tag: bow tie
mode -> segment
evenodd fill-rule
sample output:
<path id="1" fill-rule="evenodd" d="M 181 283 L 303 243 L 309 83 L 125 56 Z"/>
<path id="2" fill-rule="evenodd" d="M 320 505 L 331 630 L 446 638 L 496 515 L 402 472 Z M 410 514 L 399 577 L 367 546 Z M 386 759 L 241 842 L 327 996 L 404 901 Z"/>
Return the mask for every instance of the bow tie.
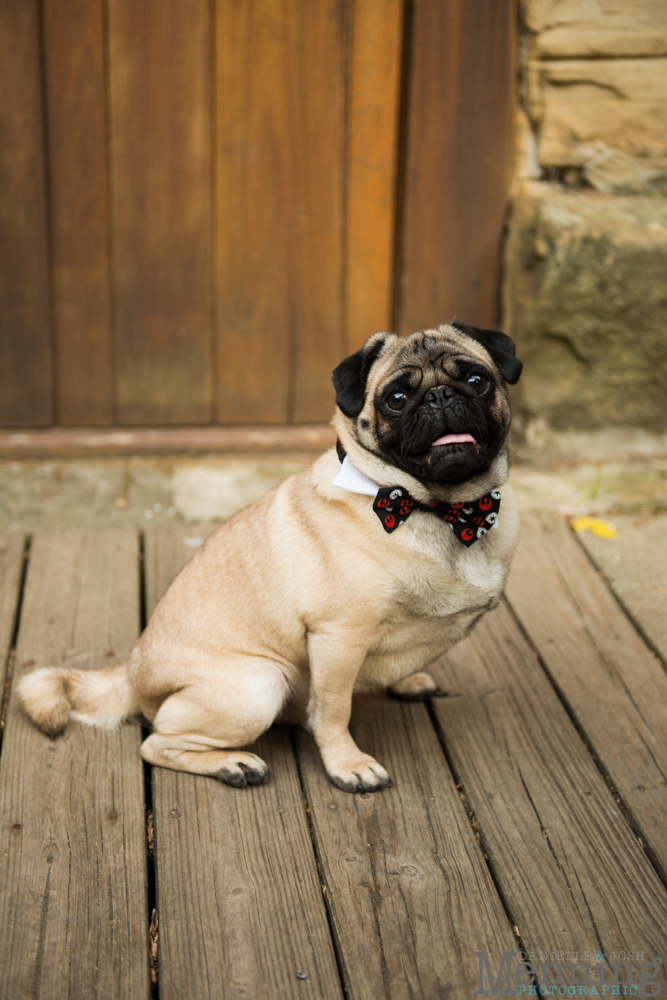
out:
<path id="1" fill-rule="evenodd" d="M 341 471 L 334 481 L 334 485 L 350 491 L 374 497 L 373 508 L 387 533 L 392 532 L 409 517 L 415 509 L 434 514 L 447 523 L 462 544 L 469 547 L 497 523 L 501 494 L 496 488 L 477 500 L 455 504 L 436 501 L 424 503 L 415 500 L 403 486 L 382 487 L 367 477 L 355 467 L 338 439 L 336 449 L 341 465 Z"/>
<path id="2" fill-rule="evenodd" d="M 437 501 L 422 503 L 413 499 L 404 487 L 380 487 L 373 503 L 373 509 L 379 518 L 386 532 L 391 533 L 405 521 L 415 509 L 434 514 L 447 523 L 461 543 L 468 547 L 484 535 L 497 521 L 501 495 L 497 489 L 477 500 L 463 503 L 453 504 Z"/>

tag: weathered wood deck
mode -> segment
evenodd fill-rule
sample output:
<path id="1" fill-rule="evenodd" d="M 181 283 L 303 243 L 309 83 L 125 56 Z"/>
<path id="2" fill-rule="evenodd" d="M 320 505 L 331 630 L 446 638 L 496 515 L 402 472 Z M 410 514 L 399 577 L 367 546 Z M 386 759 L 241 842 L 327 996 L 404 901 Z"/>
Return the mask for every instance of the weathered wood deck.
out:
<path id="1" fill-rule="evenodd" d="M 667 954 L 667 675 L 560 517 L 527 517 L 504 602 L 435 668 L 441 687 L 457 694 L 428 706 L 367 697 L 355 705 L 353 728 L 360 747 L 376 755 L 394 777 L 396 788 L 376 795 L 349 796 L 328 783 L 312 740 L 305 733 L 276 726 L 259 742 L 275 778 L 267 786 L 238 790 L 198 776 L 144 767 L 138 755 L 142 732 L 137 724 L 109 733 L 73 723 L 53 742 L 32 727 L 17 703 L 14 684 L 26 668 L 64 663 L 91 669 L 123 660 L 152 606 L 193 549 L 184 543 L 185 529 L 51 533 L 0 538 L 0 658 L 8 663 L 6 716 L 0 771 L 0 997 L 5 998 L 149 998 L 152 989 L 161 1000 L 335 998 L 465 998 L 479 989 L 480 951 L 496 976 L 504 953 L 524 951 L 539 961 L 601 962 L 608 981 L 614 982 L 613 964 L 630 956 L 636 982 L 642 963 Z"/>

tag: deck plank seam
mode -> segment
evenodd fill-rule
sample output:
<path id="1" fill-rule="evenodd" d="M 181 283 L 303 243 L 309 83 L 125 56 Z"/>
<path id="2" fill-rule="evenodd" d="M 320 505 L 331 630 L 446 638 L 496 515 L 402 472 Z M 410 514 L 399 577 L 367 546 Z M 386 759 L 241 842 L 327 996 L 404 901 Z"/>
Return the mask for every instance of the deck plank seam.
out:
<path id="1" fill-rule="evenodd" d="M 147 885 L 147 911 L 146 918 L 149 929 L 148 943 L 149 951 L 149 963 L 151 974 L 151 1000 L 159 1000 L 159 936 L 156 937 L 158 958 L 154 959 L 151 948 L 152 943 L 150 929 L 153 925 L 153 914 L 157 917 L 155 934 L 159 935 L 159 913 L 157 909 L 157 852 L 155 848 L 156 828 L 155 830 L 153 795 L 153 766 L 142 760 L 144 783 L 145 818 L 145 838 Z M 148 617 L 147 608 L 148 603 L 145 564 L 145 532 L 138 531 L 139 615 L 140 635 L 146 627 Z M 142 742 L 149 734 L 151 730 L 146 721 L 141 721 Z M 153 846 L 151 851 L 151 825 L 152 827 Z"/>
<path id="2" fill-rule="evenodd" d="M 594 570 L 604 582 L 610 594 L 622 613 L 630 622 L 645 644 L 657 658 L 663 669 L 667 674 L 667 661 L 660 650 L 655 644 L 617 592 L 605 572 L 602 566 L 597 563 L 592 555 L 581 540 L 577 532 L 572 532 L 576 543 Z"/>
<path id="3" fill-rule="evenodd" d="M 11 637 L 3 670 L 3 688 L 0 700 L 0 754 L 1 752 L 6 718 L 10 699 L 17 644 L 21 620 L 32 540 L 32 534 L 27 534 L 24 539 L 21 569 L 19 578 L 11 632 Z"/>

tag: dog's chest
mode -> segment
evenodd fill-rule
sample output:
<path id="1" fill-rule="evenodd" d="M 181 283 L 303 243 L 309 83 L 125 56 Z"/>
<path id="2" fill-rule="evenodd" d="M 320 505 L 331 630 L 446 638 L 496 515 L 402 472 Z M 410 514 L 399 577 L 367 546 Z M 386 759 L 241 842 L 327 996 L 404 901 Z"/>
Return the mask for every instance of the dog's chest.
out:
<path id="1" fill-rule="evenodd" d="M 426 519 L 417 523 L 411 537 L 406 533 L 405 540 L 410 543 L 400 560 L 393 567 L 390 594 L 398 617 L 430 619 L 445 619 L 469 610 L 490 606 L 497 601 L 505 582 L 509 554 L 499 552 L 492 538 L 484 538 L 469 548 L 464 547 L 437 524 Z"/>
<path id="2" fill-rule="evenodd" d="M 407 573 L 393 586 L 391 596 L 386 605 L 386 614 L 361 672 L 359 682 L 362 687 L 375 684 L 387 685 L 395 682 L 408 674 L 424 668 L 442 653 L 464 638 L 483 614 L 497 604 L 502 588 L 504 574 L 499 574 L 485 585 L 477 585 L 473 580 L 460 578 L 441 568 L 428 572 L 423 571 L 418 575 Z"/>
<path id="3" fill-rule="evenodd" d="M 505 574 L 500 566 L 483 567 L 486 572 L 481 572 L 478 567 L 471 567 L 471 572 L 455 573 L 449 568 L 422 565 L 418 571 L 406 572 L 402 579 L 395 581 L 392 590 L 392 612 L 397 623 L 403 619 L 412 622 L 415 618 L 444 623 L 467 612 L 487 608 L 496 603 L 502 589 Z"/>

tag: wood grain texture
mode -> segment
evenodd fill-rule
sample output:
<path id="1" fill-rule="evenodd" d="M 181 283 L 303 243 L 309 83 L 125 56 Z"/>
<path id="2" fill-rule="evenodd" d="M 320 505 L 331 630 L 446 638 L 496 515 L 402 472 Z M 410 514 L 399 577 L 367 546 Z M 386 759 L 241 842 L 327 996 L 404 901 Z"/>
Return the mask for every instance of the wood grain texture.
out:
<path id="1" fill-rule="evenodd" d="M 351 795 L 335 788 L 328 780 L 312 738 L 299 732 L 300 758 L 321 867 L 349 994 L 355 1000 L 385 998 L 425 998 L 471 995 L 479 980 L 474 951 L 487 951 L 491 962 L 499 962 L 503 952 L 516 949 L 516 941 L 461 803 L 425 707 L 372 698 L 358 698 L 353 712 L 352 733 L 361 749 L 376 756 L 394 778 L 397 788 L 374 794 Z"/>
<path id="2" fill-rule="evenodd" d="M 206 777 L 153 768 L 153 797 L 156 831 L 157 901 L 160 923 L 159 956 L 160 996 L 166 1000 L 233 997 L 332 998 L 342 997 L 289 731 L 278 726 L 260 739 L 255 749 L 267 762 L 275 777 L 266 785 L 237 790 Z M 146 533 L 147 608 L 149 612 L 192 552 L 183 542 L 187 529 L 164 528 Z"/>
<path id="3" fill-rule="evenodd" d="M 342 281 L 344 65 L 343 0 L 327 0 L 305 4 L 297 0 L 218 0 L 216 17 L 217 195 L 217 418 L 221 423 L 327 421 L 333 413 L 332 370 L 342 358 Z"/>
<path id="4" fill-rule="evenodd" d="M 0 0 L 0 202 L 0 390 L 0 426 L 42 426 L 51 424 L 53 419 L 51 336 L 49 314 L 49 289 L 42 102 L 41 98 L 38 0 Z"/>
<path id="5" fill-rule="evenodd" d="M 656 656 L 647 648 L 577 544 L 562 517 L 525 514 L 520 544 L 507 588 L 508 599 L 517 616 L 529 632 L 549 672 L 601 764 L 619 792 L 643 840 L 650 847 L 663 873 L 667 873 L 667 676 Z"/>
<path id="6" fill-rule="evenodd" d="M 112 381 L 108 189 L 104 37 L 104 13 L 102 0 L 44 0 L 45 65 L 48 126 L 54 336 L 55 342 L 57 422 L 63 425 L 106 425 L 114 423 Z"/>
<path id="7" fill-rule="evenodd" d="M 149 997 L 145 828 L 142 765 L 139 754 L 140 729 L 132 725 L 117 731 L 99 730 L 71 721 L 63 735 L 53 740 L 36 729 L 21 709 L 13 686 L 0 765 L 0 877 L 3 887 L 0 905 L 3 933 L 0 937 L 0 995 L 8 997 Z M 136 533 L 110 530 L 101 532 L 39 533 L 33 540 L 17 649 L 14 682 L 26 669 L 65 664 L 89 670 L 124 660 L 138 632 L 138 550 Z"/>
<path id="8" fill-rule="evenodd" d="M 346 353 L 355 352 L 374 331 L 392 329 L 394 250 L 399 113 L 404 15 L 404 0 L 355 0 L 352 9 L 352 25 L 349 98 L 345 260 L 346 277 L 345 300 Z"/>
<path id="9" fill-rule="evenodd" d="M 515 0 L 414 0 L 412 17 L 402 237 L 402 261 L 398 297 L 399 333 L 408 334 L 455 318 L 485 327 L 496 325 L 500 243 L 508 194 L 514 100 L 516 9 Z"/>
<path id="10" fill-rule="evenodd" d="M 480 836 L 512 920 L 518 926 L 524 950 L 615 953 L 640 948 L 657 955 L 664 951 L 667 920 L 667 894 L 551 686 L 536 657 L 504 603 L 481 620 L 470 637 L 447 654 L 431 671 L 443 688 L 460 692 L 462 696 L 433 702 L 452 764 L 479 825 Z"/>
<path id="11" fill-rule="evenodd" d="M 126 0 L 109 0 L 109 51 L 113 204 L 113 230 L 116 334 L 117 422 L 124 424 L 210 423 L 211 417 L 211 231 L 209 3 L 205 0 L 152 0 L 139 4 Z"/>
<path id="12" fill-rule="evenodd" d="M 20 593 L 20 588 L 25 540 L 23 534 L 18 532 L 0 534 L 0 677 L 4 678 L 4 674 L 13 634 Z"/>

